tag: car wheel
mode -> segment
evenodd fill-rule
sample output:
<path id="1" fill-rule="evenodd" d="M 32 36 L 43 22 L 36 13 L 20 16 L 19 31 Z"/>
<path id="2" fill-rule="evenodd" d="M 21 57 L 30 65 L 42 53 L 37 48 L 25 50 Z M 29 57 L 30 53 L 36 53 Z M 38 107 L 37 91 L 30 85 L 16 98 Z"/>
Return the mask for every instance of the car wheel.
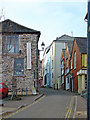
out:
<path id="1" fill-rule="evenodd" d="M 2 100 L 4 97 L 4 93 L 2 93 Z"/>

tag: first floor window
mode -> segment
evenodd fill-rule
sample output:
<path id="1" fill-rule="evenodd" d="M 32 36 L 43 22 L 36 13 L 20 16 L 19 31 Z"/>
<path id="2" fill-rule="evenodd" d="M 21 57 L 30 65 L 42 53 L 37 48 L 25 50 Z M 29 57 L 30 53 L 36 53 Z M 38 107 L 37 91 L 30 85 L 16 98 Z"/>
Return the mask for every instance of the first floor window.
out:
<path id="1" fill-rule="evenodd" d="M 3 53 L 18 53 L 19 51 L 19 36 L 17 35 L 13 35 L 15 36 L 12 35 L 10 36 L 6 36 L 5 40 L 4 38 L 3 41 L 3 47 L 2 50 L 3 48 Z"/>
<path id="2" fill-rule="evenodd" d="M 18 58 L 14 59 L 14 75 L 24 75 L 24 59 L 21 59 Z"/>

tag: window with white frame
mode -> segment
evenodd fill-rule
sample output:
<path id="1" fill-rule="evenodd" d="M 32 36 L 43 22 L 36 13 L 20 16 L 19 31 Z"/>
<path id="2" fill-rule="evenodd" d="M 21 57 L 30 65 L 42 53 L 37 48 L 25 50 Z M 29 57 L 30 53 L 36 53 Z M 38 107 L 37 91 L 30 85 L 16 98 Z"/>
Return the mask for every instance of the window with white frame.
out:
<path id="1" fill-rule="evenodd" d="M 64 76 L 62 76 L 62 85 L 64 82 Z"/>
<path id="2" fill-rule="evenodd" d="M 76 69 L 76 50 L 74 53 L 74 69 Z"/>
<path id="3" fill-rule="evenodd" d="M 71 61 L 71 70 L 72 68 L 72 59 Z"/>
<path id="4" fill-rule="evenodd" d="M 10 36 L 6 36 L 6 37 L 3 41 L 3 53 L 18 53 L 19 51 L 19 39 L 18 35 L 12 35 Z"/>
<path id="5" fill-rule="evenodd" d="M 62 66 L 61 64 L 62 70 L 62 76 L 64 73 L 64 61 L 62 61 Z"/>
<path id="6" fill-rule="evenodd" d="M 66 60 L 66 68 L 68 68 L 68 57 Z"/>

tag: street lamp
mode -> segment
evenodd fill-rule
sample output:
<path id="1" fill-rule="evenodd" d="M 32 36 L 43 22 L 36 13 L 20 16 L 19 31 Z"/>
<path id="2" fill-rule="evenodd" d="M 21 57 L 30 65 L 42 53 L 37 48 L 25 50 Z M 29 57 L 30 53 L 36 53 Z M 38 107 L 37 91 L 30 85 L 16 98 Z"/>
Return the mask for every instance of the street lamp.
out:
<path id="1" fill-rule="evenodd" d="M 44 51 L 44 50 L 45 45 L 43 41 L 41 45 L 42 49 L 40 50 L 41 49 L 38 50 L 40 54 L 40 51 Z"/>
<path id="2" fill-rule="evenodd" d="M 88 24 L 87 37 L 87 120 L 90 120 L 90 0 L 88 0 L 88 18 L 87 16 L 88 20 Z"/>
<path id="3" fill-rule="evenodd" d="M 39 89 L 39 64 L 38 62 L 37 73 L 37 93 Z M 42 49 L 40 49 L 42 50 L 38 49 L 38 61 L 39 63 L 40 53 L 41 51 L 45 51 L 44 50 L 45 45 L 43 41 L 41 45 Z"/>
<path id="4" fill-rule="evenodd" d="M 84 19 L 85 22 L 88 22 L 88 13 L 87 13 Z"/>

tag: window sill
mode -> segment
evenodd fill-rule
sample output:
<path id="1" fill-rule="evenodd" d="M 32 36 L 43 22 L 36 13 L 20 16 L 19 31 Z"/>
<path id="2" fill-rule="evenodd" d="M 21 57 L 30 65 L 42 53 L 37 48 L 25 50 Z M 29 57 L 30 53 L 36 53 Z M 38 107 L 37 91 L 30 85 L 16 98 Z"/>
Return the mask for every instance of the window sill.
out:
<path id="1" fill-rule="evenodd" d="M 12 55 L 10 56 L 15 55 L 20 55 L 20 53 L 2 53 L 2 55 Z"/>
<path id="2" fill-rule="evenodd" d="M 26 77 L 26 75 L 13 75 L 13 77 Z"/>

